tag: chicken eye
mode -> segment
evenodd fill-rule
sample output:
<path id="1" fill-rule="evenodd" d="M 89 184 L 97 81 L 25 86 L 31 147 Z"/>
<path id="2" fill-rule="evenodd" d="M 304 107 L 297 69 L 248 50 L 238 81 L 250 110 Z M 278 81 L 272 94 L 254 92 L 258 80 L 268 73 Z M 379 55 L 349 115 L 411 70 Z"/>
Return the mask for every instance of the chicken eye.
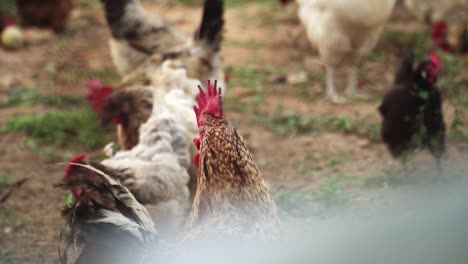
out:
<path id="1" fill-rule="evenodd" d="M 426 79 L 427 77 L 427 75 L 426 71 L 421 71 L 421 75 L 423 79 Z"/>

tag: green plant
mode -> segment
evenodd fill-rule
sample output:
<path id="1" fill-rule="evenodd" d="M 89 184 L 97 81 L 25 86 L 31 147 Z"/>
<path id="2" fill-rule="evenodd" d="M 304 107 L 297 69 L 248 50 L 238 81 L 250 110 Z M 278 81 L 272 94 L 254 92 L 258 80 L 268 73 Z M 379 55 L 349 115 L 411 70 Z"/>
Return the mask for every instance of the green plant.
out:
<path id="1" fill-rule="evenodd" d="M 455 116 L 452 122 L 451 127 L 451 136 L 455 137 L 456 139 L 467 140 L 468 140 L 468 122 L 464 119 L 465 113 L 464 108 L 465 107 L 456 105 L 455 110 Z"/>
<path id="2" fill-rule="evenodd" d="M 72 194 L 71 193 L 67 193 L 65 196 L 64 201 L 64 206 L 70 208 L 74 205 L 75 201 L 75 200 Z"/>
<path id="3" fill-rule="evenodd" d="M 313 116 L 303 116 L 293 111 L 284 111 L 280 105 L 268 119 L 269 126 L 273 133 L 278 136 L 283 136 L 301 134 L 309 134 L 324 131 L 329 131 L 346 134 L 353 134 L 369 138 L 371 141 L 375 142 L 380 141 L 380 125 L 372 121 L 362 118 L 356 119 L 354 120 L 347 117 L 331 117 L 321 118 Z"/>
<path id="4" fill-rule="evenodd" d="M 44 114 L 36 114 L 36 113 L 15 117 L 9 120 L 6 125 L 0 128 L 0 133 L 19 132 L 24 132 L 31 140 L 40 144 L 49 143 L 59 146 L 65 146 L 73 143 L 79 146 L 83 146 L 88 149 L 96 148 L 105 144 L 106 140 L 105 130 L 101 126 L 101 122 L 94 112 L 88 108 L 77 111 L 51 112 Z"/>
<path id="5" fill-rule="evenodd" d="M 323 204 L 326 209 L 333 206 L 338 206 L 345 205 L 349 200 L 349 195 L 344 191 L 343 177 L 339 175 L 335 175 L 337 176 L 332 176 L 326 177 L 320 181 L 320 189 L 315 195 L 316 200 Z"/>
<path id="6" fill-rule="evenodd" d="M 225 42 L 225 46 L 226 45 L 243 48 L 246 49 L 256 50 L 260 49 L 265 48 L 265 44 L 257 42 L 252 41 L 248 41 L 230 40 L 226 40 Z"/>
<path id="7" fill-rule="evenodd" d="M 60 108 L 67 107 L 80 106 L 85 104 L 84 99 L 79 98 L 75 97 L 58 95 L 41 95 L 39 89 L 35 88 L 18 87 L 7 92 L 7 101 L 2 106 L 28 106 L 43 105 L 47 106 Z"/>
<path id="8" fill-rule="evenodd" d="M 79 7 L 83 9 L 93 9 L 91 10 L 98 9 L 100 6 L 100 4 L 98 0 L 79 0 L 78 3 Z"/>
<path id="9" fill-rule="evenodd" d="M 311 204 L 313 200 L 311 194 L 302 192 L 297 192 L 285 191 L 281 192 L 274 197 L 275 202 L 281 212 L 292 214 L 296 214 L 303 215 L 309 213 Z"/>
<path id="10" fill-rule="evenodd" d="M 325 119 L 323 123 L 323 126 L 329 130 L 334 131 L 340 132 L 346 134 L 350 133 L 353 129 L 354 128 L 353 123 L 351 119 L 345 117 L 343 118 L 335 118 L 331 118 Z"/>
<path id="11" fill-rule="evenodd" d="M 422 30 L 411 32 L 405 32 L 389 30 L 385 30 L 382 39 L 382 43 L 389 43 L 395 47 L 419 47 L 414 51 L 416 60 L 426 59 L 428 53 L 432 47 L 432 40 L 430 39 L 431 33 L 427 30 Z"/>
<path id="12" fill-rule="evenodd" d="M 308 133 L 312 133 L 318 130 L 318 122 L 314 117 L 306 118 L 294 112 L 290 111 L 284 111 L 280 106 L 272 115 L 269 120 L 270 127 L 275 135 L 280 136 L 301 134 Z"/>
<path id="13" fill-rule="evenodd" d="M 11 178 L 9 173 L 8 172 L 4 170 L 0 170 L 0 191 L 1 191 L 5 188 L 9 186 L 10 182 L 10 178 Z"/>

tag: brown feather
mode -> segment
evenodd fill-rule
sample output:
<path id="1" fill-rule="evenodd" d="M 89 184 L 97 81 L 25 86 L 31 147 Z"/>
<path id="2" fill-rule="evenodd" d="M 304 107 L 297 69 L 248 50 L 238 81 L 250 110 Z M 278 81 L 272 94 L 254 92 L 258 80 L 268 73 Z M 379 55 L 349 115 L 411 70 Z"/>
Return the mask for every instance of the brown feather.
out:
<path id="1" fill-rule="evenodd" d="M 200 151 L 200 164 L 197 191 L 191 213 L 188 219 L 186 226 L 189 233 L 195 230 L 202 230 L 209 229 L 214 226 L 225 226 L 229 231 L 233 229 L 246 234 L 260 234 L 275 233 L 278 226 L 277 210 L 274 202 L 269 195 L 268 189 L 246 144 L 240 135 L 223 119 L 216 118 L 208 114 L 204 114 L 204 124 L 205 132 Z"/>

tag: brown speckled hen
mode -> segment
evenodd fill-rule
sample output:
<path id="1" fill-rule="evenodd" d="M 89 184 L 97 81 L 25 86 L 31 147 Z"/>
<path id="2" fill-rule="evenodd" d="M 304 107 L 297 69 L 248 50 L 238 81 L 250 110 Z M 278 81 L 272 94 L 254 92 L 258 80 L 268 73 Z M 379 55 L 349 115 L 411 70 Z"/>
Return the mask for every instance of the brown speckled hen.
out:
<path id="1" fill-rule="evenodd" d="M 437 161 L 439 175 L 441 174 L 440 161 L 442 155 L 445 151 L 445 127 L 442 110 L 442 97 L 436 85 L 437 80 L 440 69 L 440 61 L 436 54 L 432 54 L 430 60 L 420 63 L 416 69 L 413 68 L 413 58 L 412 54 L 408 53 L 403 57 L 402 64 L 397 72 L 394 86 L 387 92 L 379 109 L 383 119 L 381 134 L 383 140 L 394 157 L 399 159 L 404 163 L 410 155 L 419 149 L 426 148 L 433 154 Z"/>
<path id="2" fill-rule="evenodd" d="M 213 86 L 209 81 L 207 93 L 199 86 L 200 92 L 198 99 L 198 104 L 195 108 L 200 136 L 194 140 L 199 151 L 194 160 L 199 166 L 198 185 L 191 213 L 186 224 L 187 233 L 188 237 L 213 234 L 217 235 L 222 234 L 256 238 L 269 237 L 277 232 L 278 225 L 277 210 L 274 202 L 270 196 L 263 178 L 244 140 L 232 126 L 225 119 L 222 108 L 221 90 L 217 88 L 216 81 Z"/>

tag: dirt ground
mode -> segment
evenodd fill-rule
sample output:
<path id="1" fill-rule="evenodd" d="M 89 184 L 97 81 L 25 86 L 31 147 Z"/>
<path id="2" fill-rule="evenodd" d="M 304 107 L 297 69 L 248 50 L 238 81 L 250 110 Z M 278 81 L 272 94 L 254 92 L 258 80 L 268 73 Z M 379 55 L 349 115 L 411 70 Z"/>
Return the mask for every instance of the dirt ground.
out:
<path id="1" fill-rule="evenodd" d="M 311 202 L 323 208 L 336 204 L 341 206 L 371 198 L 384 199 L 410 191 L 400 185 L 411 186 L 427 181 L 435 166 L 432 157 L 424 152 L 417 156 L 413 163 L 413 170 L 418 171 L 412 180 L 392 179 L 392 173 L 399 170 L 399 166 L 390 156 L 385 147 L 378 139 L 378 126 L 380 119 L 376 109 L 385 90 L 391 83 L 396 62 L 395 53 L 398 45 L 385 33 L 372 57 L 363 66 L 360 72 L 360 91 L 367 95 L 368 99 L 357 99 L 341 105 L 333 104 L 321 98 L 324 85 L 324 72 L 313 49 L 308 44 L 304 35 L 296 34 L 300 28 L 294 12 L 269 3 L 261 4 L 253 3 L 230 8 L 226 12 L 226 27 L 223 46 L 224 63 L 230 78 L 226 101 L 227 115 L 246 139 L 280 207 L 287 214 L 311 217 L 322 216 L 322 210 L 305 211 L 306 207 L 290 206 L 295 202 Z M 58 159 L 52 162 L 42 153 L 28 148 L 26 135 L 17 134 L 0 134 L 0 170 L 9 175 L 10 183 L 28 176 L 28 181 L 6 202 L 0 205 L 0 263 L 56 263 L 59 232 L 62 225 L 60 212 L 65 194 L 52 187 L 63 175 L 65 161 L 80 150 L 79 146 L 53 149 Z M 24 48 L 15 52 L 0 50 L 0 100 L 4 100 L 14 86 L 37 87 L 45 94 L 85 97 L 87 91 L 84 85 L 89 78 L 98 77 L 109 83 L 117 83 L 119 79 L 113 67 L 107 44 L 109 34 L 99 5 L 78 6 L 74 12 L 67 32 L 60 36 L 34 31 L 28 32 L 27 39 L 32 41 Z M 188 32 L 194 32 L 200 19 L 201 7 L 147 3 L 148 10 L 158 13 L 170 22 Z M 464 163 L 468 153 L 468 142 L 449 136 L 447 157 L 445 162 L 454 176 L 466 176 L 468 168 Z M 298 126 L 281 120 L 283 113 L 293 113 L 294 117 L 333 118 L 343 123 L 314 131 L 303 132 Z M 424 31 L 426 26 L 405 17 L 395 16 L 385 31 L 408 33 Z M 45 106 L 0 108 L 0 127 L 12 117 L 27 113 L 49 111 Z M 450 97 L 446 97 L 444 109 L 450 136 L 456 109 Z M 468 77 L 468 70 L 464 64 L 456 77 L 462 79 Z M 284 81 L 303 74 L 307 76 L 306 82 Z M 352 128 L 347 128 L 347 122 L 352 122 Z"/>

